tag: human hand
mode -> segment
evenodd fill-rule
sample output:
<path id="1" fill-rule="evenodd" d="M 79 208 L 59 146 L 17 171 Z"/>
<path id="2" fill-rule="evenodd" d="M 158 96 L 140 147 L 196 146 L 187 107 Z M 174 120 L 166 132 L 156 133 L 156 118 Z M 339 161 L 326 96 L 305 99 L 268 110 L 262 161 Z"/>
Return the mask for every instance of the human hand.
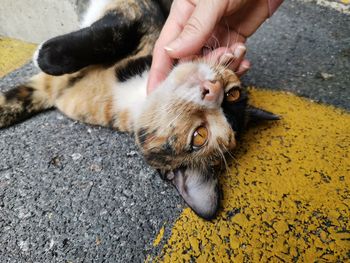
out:
<path id="1" fill-rule="evenodd" d="M 222 55 L 222 47 L 228 47 L 225 53 L 229 52 L 235 57 L 234 62 L 229 66 L 232 70 L 236 71 L 238 75 L 242 75 L 250 68 L 250 62 L 244 59 L 245 51 L 244 43 L 248 37 L 254 33 L 257 29 L 269 16 L 269 8 L 267 0 L 178 0 L 174 0 L 169 16 L 164 26 L 153 52 L 153 60 L 148 83 L 148 92 L 154 90 L 159 83 L 164 80 L 170 71 L 176 59 L 183 58 L 195 55 L 202 55 L 201 51 L 204 46 L 208 46 L 217 48 L 221 47 L 220 52 L 216 52 L 214 56 L 218 57 Z"/>

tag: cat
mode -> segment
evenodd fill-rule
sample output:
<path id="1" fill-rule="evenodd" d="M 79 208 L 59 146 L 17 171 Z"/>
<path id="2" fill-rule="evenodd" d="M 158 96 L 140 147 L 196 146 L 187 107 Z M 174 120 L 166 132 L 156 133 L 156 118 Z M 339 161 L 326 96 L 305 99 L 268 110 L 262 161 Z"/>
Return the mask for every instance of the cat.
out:
<path id="1" fill-rule="evenodd" d="M 98 125 L 129 133 L 135 137 L 135 141 L 148 164 L 158 171 L 162 178 L 172 183 L 186 202 L 196 214 L 205 219 L 210 220 L 216 216 L 221 198 L 218 179 L 227 158 L 235 147 L 237 138 L 244 130 L 249 121 L 266 120 L 276 120 L 280 118 L 269 112 L 248 105 L 248 95 L 237 76 L 222 63 L 213 63 L 199 59 L 177 64 L 163 83 L 147 97 L 146 90 L 148 72 L 152 61 L 152 51 L 163 24 L 167 16 L 172 1 L 140 0 L 103 0 L 92 1 L 83 21 L 81 29 L 49 40 L 40 45 L 34 55 L 34 62 L 42 71 L 23 84 L 0 95 L 0 128 L 4 128 L 24 120 L 40 112 L 55 107 L 67 116 L 75 120 L 94 125 Z"/>

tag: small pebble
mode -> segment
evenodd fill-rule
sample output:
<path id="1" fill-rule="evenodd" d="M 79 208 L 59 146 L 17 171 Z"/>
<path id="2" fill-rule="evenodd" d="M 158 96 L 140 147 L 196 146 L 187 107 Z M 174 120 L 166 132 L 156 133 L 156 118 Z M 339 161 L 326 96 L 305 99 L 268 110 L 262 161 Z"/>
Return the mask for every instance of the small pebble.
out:
<path id="1" fill-rule="evenodd" d="M 132 152 L 128 152 L 127 155 L 129 157 L 137 156 L 138 152 L 137 154 L 137 151 L 130 151 Z"/>
<path id="2" fill-rule="evenodd" d="M 27 252 L 29 249 L 29 245 L 28 241 L 24 241 L 22 240 L 20 241 L 19 242 L 19 246 L 22 251 Z"/>
<path id="3" fill-rule="evenodd" d="M 319 72 L 319 74 L 317 74 L 318 77 L 324 80 L 328 80 L 333 78 L 335 75 L 333 74 L 328 73 L 324 72 Z"/>
<path id="4" fill-rule="evenodd" d="M 102 167 L 101 166 L 96 164 L 93 164 L 90 166 L 90 170 L 94 172 L 101 172 L 102 171 Z"/>
<path id="5" fill-rule="evenodd" d="M 75 161 L 76 161 L 82 158 L 82 155 L 79 153 L 73 153 L 71 156 L 74 162 Z"/>

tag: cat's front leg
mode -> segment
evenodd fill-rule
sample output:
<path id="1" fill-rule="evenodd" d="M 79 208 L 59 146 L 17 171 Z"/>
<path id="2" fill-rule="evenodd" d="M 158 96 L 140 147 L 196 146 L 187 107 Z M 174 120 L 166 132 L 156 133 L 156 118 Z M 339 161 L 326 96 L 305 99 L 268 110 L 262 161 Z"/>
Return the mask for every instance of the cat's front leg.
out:
<path id="1" fill-rule="evenodd" d="M 121 14 L 117 12 L 110 12 L 90 26 L 71 33 L 59 36 L 51 39 L 43 43 L 37 51 L 34 57 L 34 63 L 43 71 L 48 74 L 56 76 L 75 72 L 89 65 L 102 64 L 109 65 L 114 63 L 123 58 L 136 52 L 140 43 L 143 34 L 139 21 L 130 21 Z"/>

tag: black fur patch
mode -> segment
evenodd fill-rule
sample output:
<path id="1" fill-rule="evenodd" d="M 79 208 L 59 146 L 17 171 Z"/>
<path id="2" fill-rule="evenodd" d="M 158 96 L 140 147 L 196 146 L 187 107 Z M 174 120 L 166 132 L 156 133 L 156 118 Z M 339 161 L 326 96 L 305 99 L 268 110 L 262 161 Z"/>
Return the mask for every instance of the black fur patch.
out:
<path id="1" fill-rule="evenodd" d="M 32 102 L 32 95 L 34 91 L 35 90 L 31 87 L 25 86 L 20 86 L 18 87 L 10 90 L 4 93 L 7 102 L 12 101 L 16 101 L 17 103 L 21 103 L 21 104 L 23 108 L 29 108 Z"/>
<path id="2" fill-rule="evenodd" d="M 175 155 L 176 153 L 171 144 L 168 140 L 167 142 L 162 145 L 161 150 L 161 154 L 166 155 Z"/>
<path id="3" fill-rule="evenodd" d="M 15 99 L 22 100 L 31 97 L 32 94 L 34 90 L 32 87 L 24 86 L 20 86 L 16 88 L 8 91 L 4 94 L 7 101 L 13 100 Z"/>
<path id="4" fill-rule="evenodd" d="M 169 14 L 170 10 L 173 0 L 155 0 L 159 5 L 161 9 L 164 16 L 165 17 L 167 17 Z"/>
<path id="5" fill-rule="evenodd" d="M 241 94 L 241 98 L 238 101 L 231 103 L 224 100 L 222 104 L 222 108 L 226 118 L 233 130 L 239 135 L 243 132 L 247 119 L 247 115 L 246 111 L 248 103 L 248 97 L 246 92 L 242 90 Z"/>
<path id="6" fill-rule="evenodd" d="M 38 58 L 38 65 L 43 71 L 51 75 L 60 75 L 75 72 L 89 65 L 100 64 L 111 64 L 136 52 L 141 39 L 144 34 L 142 30 L 142 25 L 140 21 L 130 21 L 117 12 L 112 12 L 107 14 L 102 18 L 94 23 L 89 27 L 71 33 L 56 37 L 45 42 L 40 50 Z"/>
<path id="7" fill-rule="evenodd" d="M 173 160 L 172 157 L 168 153 L 161 151 L 151 151 L 147 153 L 146 152 L 144 156 L 147 162 L 152 165 L 155 166 L 161 166 L 165 167 L 168 165 L 170 165 L 170 167 Z"/>
<path id="8" fill-rule="evenodd" d="M 35 108 L 33 100 L 33 95 L 34 89 L 31 87 L 22 85 L 24 86 L 19 86 L 4 93 L 5 101 L 4 105 L 0 109 L 0 129 L 6 127 L 7 127 L 20 122 L 28 118 L 38 112 L 45 109 Z"/>
<path id="9" fill-rule="evenodd" d="M 147 139 L 148 130 L 146 128 L 142 128 L 137 132 L 136 136 L 138 137 L 138 140 L 141 146 L 145 146 L 144 145 Z"/>
<path id="10" fill-rule="evenodd" d="M 150 55 L 146 56 L 130 60 L 122 67 L 116 69 L 116 74 L 117 78 L 120 82 L 124 82 L 133 77 L 137 75 L 141 75 L 142 73 L 150 68 L 152 61 L 152 57 L 153 56 Z"/>

